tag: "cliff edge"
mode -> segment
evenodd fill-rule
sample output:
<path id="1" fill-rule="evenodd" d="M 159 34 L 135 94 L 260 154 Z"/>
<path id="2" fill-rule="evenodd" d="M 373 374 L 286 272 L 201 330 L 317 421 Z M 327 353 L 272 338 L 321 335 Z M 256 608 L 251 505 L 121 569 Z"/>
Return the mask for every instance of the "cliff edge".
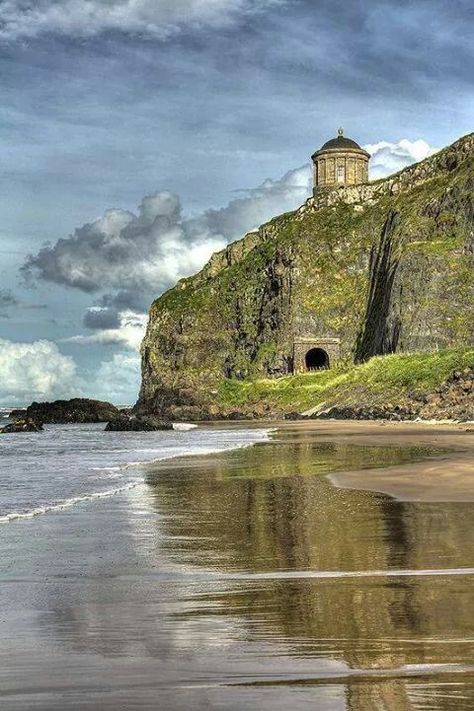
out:
<path id="1" fill-rule="evenodd" d="M 142 382 L 137 409 L 162 415 L 188 418 L 217 417 L 226 413 L 219 397 L 220 384 L 226 379 L 271 378 L 293 373 L 295 340 L 303 338 L 339 339 L 341 363 L 364 362 L 372 356 L 391 353 L 426 352 L 472 344 L 474 339 L 474 134 L 470 134 L 433 156 L 385 179 L 357 186 L 323 190 L 294 212 L 280 215 L 213 256 L 200 273 L 183 280 L 153 303 L 146 335 L 142 345 Z"/>

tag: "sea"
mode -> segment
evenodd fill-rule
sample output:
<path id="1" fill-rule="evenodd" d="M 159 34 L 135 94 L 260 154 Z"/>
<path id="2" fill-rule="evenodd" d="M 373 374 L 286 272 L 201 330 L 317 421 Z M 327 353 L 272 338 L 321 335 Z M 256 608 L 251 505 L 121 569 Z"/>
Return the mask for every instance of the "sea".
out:
<path id="1" fill-rule="evenodd" d="M 144 466 L 153 462 L 184 456 L 206 454 L 249 446 L 267 438 L 267 431 L 254 429 L 200 428 L 193 424 L 180 423 L 174 425 L 174 431 L 142 432 L 104 432 L 105 424 L 45 425 L 44 431 L 37 433 L 3 434 L 0 438 L 0 524 L 24 518 L 30 518 L 117 495 L 139 486 L 144 486 Z M 0 408 L 0 423 L 7 423 L 11 408 Z"/>

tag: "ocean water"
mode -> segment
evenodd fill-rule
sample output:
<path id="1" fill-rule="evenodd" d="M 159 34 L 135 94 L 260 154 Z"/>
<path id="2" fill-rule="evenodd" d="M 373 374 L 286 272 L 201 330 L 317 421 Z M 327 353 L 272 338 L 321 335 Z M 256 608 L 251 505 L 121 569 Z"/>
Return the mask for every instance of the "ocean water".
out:
<path id="1" fill-rule="evenodd" d="M 266 439 L 268 431 L 242 428 L 233 430 L 223 427 L 197 427 L 193 425 L 176 425 L 174 431 L 135 433 L 104 432 L 105 424 L 84 424 L 80 425 L 46 425 L 42 433 L 25 433 L 0 436 L 0 524 L 24 518 L 28 518 L 79 505 L 88 501 L 110 497 L 144 484 L 144 465 L 151 462 L 183 456 L 218 452 L 250 445 Z M 0 417 L 10 411 L 4 410 Z"/>

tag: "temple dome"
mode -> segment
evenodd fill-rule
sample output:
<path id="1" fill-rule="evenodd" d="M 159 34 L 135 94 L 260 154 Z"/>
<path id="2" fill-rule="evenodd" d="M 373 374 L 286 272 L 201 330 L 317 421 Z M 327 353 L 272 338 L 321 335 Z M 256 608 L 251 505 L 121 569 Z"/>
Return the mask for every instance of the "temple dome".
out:
<path id="1" fill-rule="evenodd" d="M 341 134 L 336 137 L 328 141 L 322 146 L 320 150 L 331 150 L 329 149 L 341 150 L 349 148 L 361 150 L 361 147 L 353 140 L 348 138 Z"/>
<path id="2" fill-rule="evenodd" d="M 336 137 L 329 140 L 312 156 L 314 180 L 314 193 L 321 188 L 328 188 L 339 186 L 357 185 L 368 182 L 368 165 L 370 157 L 369 153 L 365 150 L 355 141 L 343 135 L 343 130 L 339 129 Z"/>

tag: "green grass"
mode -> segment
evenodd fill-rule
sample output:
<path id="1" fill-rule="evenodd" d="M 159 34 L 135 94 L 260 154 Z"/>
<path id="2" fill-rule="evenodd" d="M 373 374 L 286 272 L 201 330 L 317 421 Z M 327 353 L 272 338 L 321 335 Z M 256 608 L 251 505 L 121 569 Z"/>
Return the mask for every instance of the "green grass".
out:
<path id="1" fill-rule="evenodd" d="M 223 381 L 219 388 L 218 398 L 222 406 L 232 408 L 260 406 L 264 403 L 277 410 L 300 411 L 323 405 L 356 405 L 401 404 L 407 395 L 428 393 L 436 389 L 455 371 L 474 365 L 474 347 L 469 348 L 442 350 L 430 353 L 398 354 L 374 358 L 366 363 L 356 366 L 343 363 L 330 370 L 271 379 L 260 379 L 239 381 L 234 379 Z"/>

